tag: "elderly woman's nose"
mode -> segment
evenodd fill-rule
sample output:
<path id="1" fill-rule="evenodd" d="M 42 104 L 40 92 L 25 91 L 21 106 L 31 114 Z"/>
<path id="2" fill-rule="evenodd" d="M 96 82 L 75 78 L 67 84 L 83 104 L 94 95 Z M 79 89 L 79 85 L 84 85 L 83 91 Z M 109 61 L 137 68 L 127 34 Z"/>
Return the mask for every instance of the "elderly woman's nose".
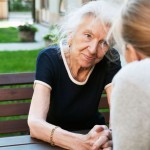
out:
<path id="1" fill-rule="evenodd" d="M 98 43 L 96 42 L 91 42 L 89 45 L 88 51 L 89 50 L 91 54 L 95 54 L 97 51 L 97 47 Z"/>

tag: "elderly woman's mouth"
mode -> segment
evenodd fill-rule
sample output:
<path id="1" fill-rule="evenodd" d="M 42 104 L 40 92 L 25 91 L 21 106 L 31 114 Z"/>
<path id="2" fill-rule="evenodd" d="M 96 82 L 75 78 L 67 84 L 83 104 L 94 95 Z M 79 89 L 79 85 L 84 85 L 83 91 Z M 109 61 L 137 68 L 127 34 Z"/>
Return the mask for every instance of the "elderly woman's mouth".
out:
<path id="1" fill-rule="evenodd" d="M 83 54 L 83 58 L 87 61 L 92 61 L 97 58 L 94 56 L 90 56 Z"/>
<path id="2" fill-rule="evenodd" d="M 87 59 L 92 60 L 96 58 L 95 56 L 90 56 L 83 54 L 83 58 L 84 57 Z"/>

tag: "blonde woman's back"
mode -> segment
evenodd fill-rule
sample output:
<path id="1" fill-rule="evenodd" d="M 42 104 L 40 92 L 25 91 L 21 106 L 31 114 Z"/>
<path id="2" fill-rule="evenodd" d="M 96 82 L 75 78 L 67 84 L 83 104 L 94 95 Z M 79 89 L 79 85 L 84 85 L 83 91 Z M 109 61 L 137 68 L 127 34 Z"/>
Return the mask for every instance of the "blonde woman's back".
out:
<path id="1" fill-rule="evenodd" d="M 114 91 L 113 91 L 111 99 L 112 104 L 111 119 L 113 131 L 113 133 L 114 150 L 150 150 L 150 116 L 150 68 L 149 70 L 150 62 L 150 58 L 148 58 L 143 60 L 134 62 L 124 67 L 115 77 L 113 81 L 113 85 L 115 85 Z"/>

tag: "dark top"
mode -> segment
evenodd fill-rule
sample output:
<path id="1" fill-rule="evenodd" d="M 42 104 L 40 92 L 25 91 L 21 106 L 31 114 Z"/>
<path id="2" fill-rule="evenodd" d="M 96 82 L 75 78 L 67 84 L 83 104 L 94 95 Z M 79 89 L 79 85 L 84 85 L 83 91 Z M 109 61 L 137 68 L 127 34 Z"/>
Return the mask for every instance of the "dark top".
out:
<path id="1" fill-rule="evenodd" d="M 69 77 L 62 58 L 60 52 L 60 48 L 56 46 L 51 46 L 41 51 L 37 59 L 36 72 L 36 80 L 44 82 L 51 86 L 52 89 L 51 94 L 50 110 L 49 110 L 47 118 L 47 122 L 61 127 L 67 130 L 75 130 L 88 129 L 92 128 L 96 124 L 105 124 L 104 118 L 98 111 L 98 106 L 101 96 L 102 92 L 107 84 L 111 83 L 112 79 L 117 72 L 121 68 L 120 59 L 114 62 L 110 62 L 105 56 L 98 64 L 96 64 L 94 69 L 89 77 L 88 81 L 84 84 L 80 85 L 73 82 Z M 117 56 L 119 57 L 119 54 L 113 48 L 111 51 Z"/>

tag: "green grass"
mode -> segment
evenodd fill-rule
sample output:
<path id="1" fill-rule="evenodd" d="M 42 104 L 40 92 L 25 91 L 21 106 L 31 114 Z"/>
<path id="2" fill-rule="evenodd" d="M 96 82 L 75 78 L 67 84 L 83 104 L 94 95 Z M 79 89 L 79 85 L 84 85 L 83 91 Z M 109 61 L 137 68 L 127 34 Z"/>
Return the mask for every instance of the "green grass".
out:
<path id="1" fill-rule="evenodd" d="M 23 51 L 1 51 L 0 54 L 0 73 L 6 73 L 23 72 L 28 72 L 35 71 L 35 69 L 36 59 L 38 54 L 41 49 L 37 49 L 39 50 Z"/>
<path id="2" fill-rule="evenodd" d="M 41 49 L 36 49 L 38 50 L 24 51 L 0 51 L 0 73 L 7 73 L 24 72 L 28 72 L 35 71 L 35 69 L 36 59 L 38 54 Z M 0 117 L 0 121 L 9 120 L 10 120 L 26 119 L 28 115 L 22 115 L 20 116 L 16 116 L 4 117 Z M 11 134 L 0 134 L 0 137 L 11 136 L 16 135 L 20 135 L 24 134 L 23 132 L 19 132 L 16 134 L 17 133 Z M 16 103 L 18 103 L 18 101 L 8 101 L 4 102 L 0 102 L 0 105 Z M 24 102 L 30 102 L 30 100 L 21 100 Z M 23 85 L 19 85 L 17 86 L 21 86 Z M 27 85 L 30 86 L 32 85 Z"/>
<path id="3" fill-rule="evenodd" d="M 10 27 L 6 28 L 0 28 L 0 43 L 7 43 L 20 42 L 20 40 L 18 36 L 18 32 L 17 28 L 13 27 Z"/>

